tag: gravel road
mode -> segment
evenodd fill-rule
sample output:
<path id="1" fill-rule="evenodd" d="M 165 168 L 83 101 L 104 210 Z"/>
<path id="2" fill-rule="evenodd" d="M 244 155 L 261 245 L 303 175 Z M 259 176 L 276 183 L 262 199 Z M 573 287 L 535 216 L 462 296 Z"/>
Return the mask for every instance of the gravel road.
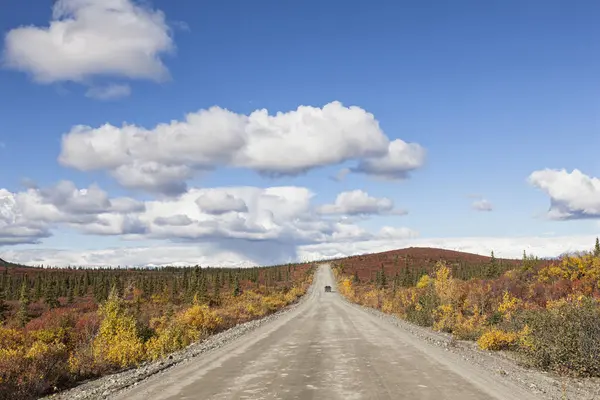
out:
<path id="1" fill-rule="evenodd" d="M 164 399 L 405 399 L 445 399 L 452 400 L 487 399 L 526 400 L 540 398 L 509 379 L 504 379 L 429 343 L 375 315 L 348 303 L 337 292 L 326 293 L 321 289 L 326 285 L 336 286 L 330 266 L 324 263 L 315 273 L 314 288 L 300 305 L 276 319 L 255 329 L 252 334 L 243 336 L 207 353 L 152 376 L 136 385 L 110 396 L 115 399 L 141 400 Z"/>

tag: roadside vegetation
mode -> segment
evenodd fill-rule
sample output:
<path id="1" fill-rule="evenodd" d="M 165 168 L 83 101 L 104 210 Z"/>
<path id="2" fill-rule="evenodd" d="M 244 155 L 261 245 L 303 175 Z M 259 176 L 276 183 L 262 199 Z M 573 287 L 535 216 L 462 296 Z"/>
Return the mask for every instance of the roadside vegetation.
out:
<path id="1" fill-rule="evenodd" d="M 334 272 L 338 281 L 338 290 L 351 301 L 395 315 L 415 324 L 451 334 L 455 339 L 476 341 L 481 349 L 495 351 L 504 350 L 511 351 L 520 360 L 530 366 L 572 376 L 600 376 L 600 244 L 597 239 L 593 251 L 561 256 L 556 261 L 540 260 L 524 253 L 522 260 L 499 260 L 492 256 L 478 262 L 459 262 L 457 257 L 451 261 L 440 259 L 434 263 L 414 263 L 409 262 L 410 250 L 403 254 L 391 252 L 375 255 L 353 257 L 335 261 Z M 446 252 L 454 256 L 460 253 Z"/>
<path id="2" fill-rule="evenodd" d="M 296 301 L 310 286 L 314 269 L 313 264 L 294 264 L 271 267 L 239 269 L 193 267 L 189 268 L 123 269 L 86 269 L 30 268 L 7 263 L 0 266 L 0 399 L 32 399 L 73 385 L 80 381 L 137 366 L 144 362 L 158 359 L 215 333 L 245 322 L 268 315 Z"/>

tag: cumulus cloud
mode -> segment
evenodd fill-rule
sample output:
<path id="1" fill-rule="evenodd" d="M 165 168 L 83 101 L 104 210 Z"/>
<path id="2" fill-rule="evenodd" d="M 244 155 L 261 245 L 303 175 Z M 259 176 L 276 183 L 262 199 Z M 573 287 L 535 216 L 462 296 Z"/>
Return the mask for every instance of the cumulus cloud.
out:
<path id="1" fill-rule="evenodd" d="M 158 125 L 152 129 L 126 124 L 119 127 L 108 124 L 95 128 L 88 126 L 76 126 L 63 136 L 59 162 L 63 165 L 83 171 L 106 170 L 124 187 L 174 195 L 186 192 L 186 183 L 198 171 L 207 171 L 222 166 L 247 168 L 269 177 L 294 176 L 321 167 L 356 161 L 358 165 L 353 171 L 386 178 L 406 178 L 408 173 L 422 165 L 426 152 L 417 144 L 409 144 L 398 139 L 390 142 L 373 115 L 358 107 L 346 107 L 336 101 L 321 107 L 301 106 L 295 110 L 270 116 L 266 110 L 257 110 L 248 115 L 237 114 L 219 107 L 214 107 L 186 115 L 184 120 Z"/>
<path id="2" fill-rule="evenodd" d="M 291 243 L 325 240 L 332 228 L 332 222 L 321 221 L 313 214 L 311 200 L 314 195 L 308 188 L 290 186 L 265 188 L 249 187 L 230 187 L 203 189 L 193 188 L 178 197 L 146 202 L 146 212 L 140 215 L 140 219 L 148 225 L 147 237 L 176 240 L 190 240 L 222 238 L 252 240 L 275 240 Z M 185 223 L 164 223 L 180 218 L 183 214 L 190 220 Z"/>
<path id="3" fill-rule="evenodd" d="M 562 220 L 592 218 L 600 218 L 600 179 L 586 175 L 577 169 L 570 172 L 564 170 L 545 169 L 532 172 L 528 179 L 529 183 L 543 191 L 550 199 L 550 207 L 548 213 L 550 219 Z"/>
<path id="4" fill-rule="evenodd" d="M 129 215 L 142 212 L 145 208 L 143 203 L 130 198 L 109 198 L 108 194 L 94 184 L 84 189 L 78 189 L 72 182 L 62 181 L 48 188 L 38 188 L 32 184 L 26 191 L 13 193 L 5 189 L 0 189 L 0 245 L 5 244 L 37 243 L 43 238 L 51 236 L 51 229 L 56 226 L 63 225 L 74 227 L 86 233 L 101 233 L 108 234 L 112 231 L 116 234 L 127 233 L 128 228 L 131 224 Z M 113 220 L 121 218 L 120 224 L 118 230 L 114 225 L 120 222 Z"/>
<path id="5" fill-rule="evenodd" d="M 51 19 L 47 27 L 23 26 L 9 31 L 5 37 L 4 63 L 7 67 L 31 74 L 35 81 L 44 84 L 62 81 L 84 82 L 95 76 L 114 76 L 159 81 L 168 77 L 168 70 L 160 59 L 161 55 L 173 51 L 174 46 L 170 30 L 161 11 L 152 9 L 140 3 L 129 0 L 57 0 L 54 5 Z"/>
<path id="6" fill-rule="evenodd" d="M 420 167 L 425 163 L 426 153 L 425 149 L 418 144 L 414 143 L 406 143 L 400 139 L 396 139 L 388 144 L 387 152 L 382 157 L 370 157 L 360 161 L 357 167 L 351 169 L 351 171 L 371 175 L 382 179 L 391 180 L 398 180 L 407 179 L 410 172 Z"/>
<path id="7" fill-rule="evenodd" d="M 201 210 L 202 211 L 208 214 L 214 214 L 218 215 L 230 212 L 247 212 L 248 210 L 246 203 L 241 199 L 229 193 L 224 192 L 220 190 L 208 190 L 196 199 L 196 203 Z"/>
<path id="8" fill-rule="evenodd" d="M 131 89 L 129 85 L 123 84 L 110 84 L 106 86 L 94 86 L 88 89 L 86 93 L 86 97 L 88 97 L 100 100 L 111 100 L 126 97 L 131 94 Z"/>
<path id="9" fill-rule="evenodd" d="M 166 217 L 156 217 L 153 222 L 160 227 L 165 225 L 170 226 L 186 226 L 192 224 L 193 222 L 187 215 L 181 214 L 177 214 Z"/>
<path id="10" fill-rule="evenodd" d="M 394 202 L 390 199 L 385 197 L 381 198 L 372 197 L 367 193 L 361 190 L 353 190 L 338 194 L 334 203 L 321 206 L 319 210 L 320 214 L 332 214 L 359 215 L 388 214 L 395 214 L 399 215 L 406 214 L 406 210 L 394 210 Z"/>
<path id="11" fill-rule="evenodd" d="M 8 245 L 28 243 L 28 244 L 39 243 L 42 238 L 49 237 L 51 234 L 47 226 L 39 221 L 28 218 L 22 206 L 18 201 L 14 194 L 5 189 L 0 189 L 0 245 Z"/>
<path id="12" fill-rule="evenodd" d="M 378 232 L 370 232 L 356 224 L 356 218 L 325 218 L 313 203 L 314 193 L 306 187 L 285 186 L 263 188 L 251 187 L 193 188 L 181 195 L 140 202 L 130 198 L 112 198 L 95 184 L 83 189 L 77 188 L 72 182 L 62 181 L 51 187 L 41 188 L 32 185 L 25 191 L 17 193 L 0 192 L 0 227 L 4 227 L 0 236 L 0 244 L 38 243 L 41 238 L 49 236 L 54 228 L 64 225 L 84 234 L 99 235 L 112 235 L 131 240 L 139 239 L 210 245 L 222 252 L 238 254 L 239 258 L 260 264 L 292 261 L 298 259 L 298 249 L 302 246 L 323 243 L 349 243 L 387 240 L 392 241 L 417 237 L 418 233 L 407 228 L 385 227 Z M 357 196 L 339 195 L 334 212 L 344 212 L 349 214 L 394 212 L 393 203 L 386 199 L 377 199 L 357 190 Z"/>

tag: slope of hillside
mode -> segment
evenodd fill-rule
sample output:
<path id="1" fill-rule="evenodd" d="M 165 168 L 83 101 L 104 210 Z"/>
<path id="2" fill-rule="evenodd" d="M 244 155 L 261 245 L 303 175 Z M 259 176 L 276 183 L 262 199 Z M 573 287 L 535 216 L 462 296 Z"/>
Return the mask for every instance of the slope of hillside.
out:
<path id="1" fill-rule="evenodd" d="M 398 275 L 402 279 L 407 280 L 414 285 L 419 277 L 426 273 L 431 273 L 439 261 L 445 262 L 453 271 L 456 277 L 463 279 L 469 279 L 474 277 L 489 278 L 497 277 L 505 271 L 522 264 L 523 260 L 495 258 L 476 254 L 436 248 L 412 247 L 403 249 L 348 257 L 335 260 L 335 264 L 342 265 L 345 271 L 357 276 L 361 280 L 375 280 L 377 273 L 383 271 L 386 276 L 394 277 Z M 551 261 L 528 257 L 526 262 L 538 265 L 547 265 Z"/>

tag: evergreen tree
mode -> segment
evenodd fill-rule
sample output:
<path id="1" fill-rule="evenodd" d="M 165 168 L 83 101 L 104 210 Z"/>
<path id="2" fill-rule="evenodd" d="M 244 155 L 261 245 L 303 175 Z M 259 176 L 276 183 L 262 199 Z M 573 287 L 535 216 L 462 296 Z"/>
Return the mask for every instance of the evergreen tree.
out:
<path id="1" fill-rule="evenodd" d="M 69 304 L 73 304 L 74 302 L 74 293 L 75 289 L 73 286 L 69 286 L 67 293 L 67 303 Z"/>
<path id="2" fill-rule="evenodd" d="M 37 275 L 35 280 L 34 287 L 34 299 L 35 301 L 39 301 L 41 299 L 42 295 L 42 279 L 41 275 Z"/>
<path id="3" fill-rule="evenodd" d="M 596 239 L 594 251 L 594 255 L 597 257 L 600 257 L 600 242 L 598 236 Z"/>
<path id="4" fill-rule="evenodd" d="M 9 307 L 5 300 L 6 300 L 6 296 L 5 293 L 4 288 L 0 288 L 0 322 L 4 321 L 6 315 L 9 310 Z"/>
<path id="5" fill-rule="evenodd" d="M 27 277 L 25 276 L 22 282 L 20 293 L 19 304 L 19 309 L 17 315 L 17 319 L 21 327 L 24 327 L 29 320 L 29 312 L 28 307 L 30 303 L 29 290 L 27 281 Z"/>
<path id="6" fill-rule="evenodd" d="M 45 293 L 44 297 L 44 301 L 48 306 L 51 309 L 60 307 L 60 303 L 59 303 L 57 291 L 56 284 L 55 282 L 48 282 Z"/>
<path id="7" fill-rule="evenodd" d="M 239 281 L 237 274 L 236 275 L 234 281 L 233 296 L 236 297 L 240 295 L 241 293 L 241 291 Z"/>

